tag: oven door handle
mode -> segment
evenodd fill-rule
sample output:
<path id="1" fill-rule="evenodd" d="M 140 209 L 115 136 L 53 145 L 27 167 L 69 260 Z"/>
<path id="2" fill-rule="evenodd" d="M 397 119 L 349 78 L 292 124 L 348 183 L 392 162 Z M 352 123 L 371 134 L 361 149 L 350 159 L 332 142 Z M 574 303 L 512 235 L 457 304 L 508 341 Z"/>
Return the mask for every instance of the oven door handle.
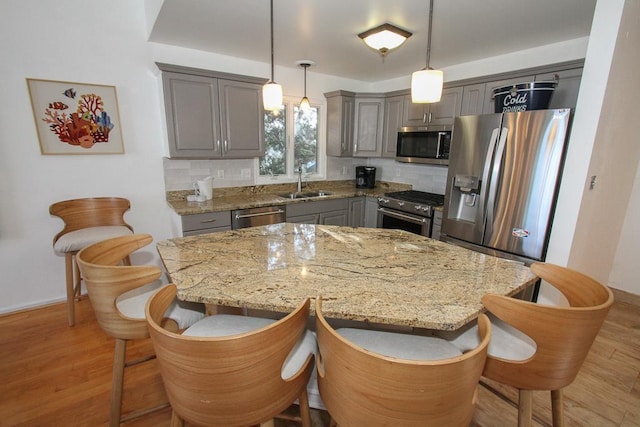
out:
<path id="1" fill-rule="evenodd" d="M 422 224 L 428 222 L 428 219 L 424 217 L 419 217 L 405 214 L 394 211 L 389 210 L 382 207 L 378 207 L 378 212 L 381 212 L 386 215 L 400 219 L 404 219 L 413 223 Z"/>

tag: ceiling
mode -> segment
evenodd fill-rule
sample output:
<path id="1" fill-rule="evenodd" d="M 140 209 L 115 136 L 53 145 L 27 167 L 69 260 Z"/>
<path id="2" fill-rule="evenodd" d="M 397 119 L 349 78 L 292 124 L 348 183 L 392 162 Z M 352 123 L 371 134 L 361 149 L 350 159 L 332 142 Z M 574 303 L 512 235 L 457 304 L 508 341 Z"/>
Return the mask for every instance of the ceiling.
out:
<path id="1" fill-rule="evenodd" d="M 429 0 L 274 0 L 274 37 L 276 65 L 295 68 L 298 60 L 310 60 L 316 62 L 310 71 L 364 81 L 373 82 L 406 76 L 426 65 L 428 14 Z M 436 0 L 433 15 L 431 67 L 441 68 L 526 49 L 589 36 L 596 0 Z M 184 47 L 270 63 L 269 0 L 164 0 L 150 36 L 149 41 Z M 389 53 L 384 60 L 358 38 L 357 34 L 386 22 L 390 23 L 414 33 L 403 45 Z"/>

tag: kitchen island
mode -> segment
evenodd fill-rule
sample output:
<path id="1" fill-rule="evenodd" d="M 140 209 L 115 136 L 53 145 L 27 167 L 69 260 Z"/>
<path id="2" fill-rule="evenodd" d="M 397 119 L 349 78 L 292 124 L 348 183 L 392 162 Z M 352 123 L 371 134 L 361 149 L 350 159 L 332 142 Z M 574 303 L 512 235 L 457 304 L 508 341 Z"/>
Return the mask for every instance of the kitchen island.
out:
<path id="1" fill-rule="evenodd" d="M 343 227 L 337 226 L 280 223 L 273 225 L 166 240 L 158 243 L 157 248 L 170 278 L 178 286 L 178 298 L 209 304 L 288 313 L 295 309 L 304 298 L 322 296 L 325 317 L 378 324 L 437 330 L 455 330 L 476 318 L 483 309 L 480 298 L 487 293 L 513 295 L 535 283 L 538 278 L 522 264 L 486 255 L 400 230 Z"/>

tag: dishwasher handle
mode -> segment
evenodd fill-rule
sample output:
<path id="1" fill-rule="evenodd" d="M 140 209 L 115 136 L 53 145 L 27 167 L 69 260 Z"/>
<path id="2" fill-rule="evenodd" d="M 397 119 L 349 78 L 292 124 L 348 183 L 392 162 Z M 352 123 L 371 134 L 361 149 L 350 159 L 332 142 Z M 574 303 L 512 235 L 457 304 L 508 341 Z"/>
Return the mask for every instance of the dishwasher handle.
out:
<path id="1" fill-rule="evenodd" d="M 235 219 L 239 219 L 257 217 L 266 216 L 285 213 L 285 211 L 281 209 L 277 209 L 279 210 L 256 213 L 246 214 L 237 214 L 235 215 Z"/>

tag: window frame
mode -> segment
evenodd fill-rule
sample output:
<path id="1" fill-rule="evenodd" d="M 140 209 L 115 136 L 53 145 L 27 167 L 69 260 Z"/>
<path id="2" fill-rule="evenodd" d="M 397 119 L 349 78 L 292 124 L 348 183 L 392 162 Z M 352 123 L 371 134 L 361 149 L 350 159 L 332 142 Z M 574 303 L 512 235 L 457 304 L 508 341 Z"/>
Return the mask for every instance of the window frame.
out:
<path id="1" fill-rule="evenodd" d="M 286 174 L 270 176 L 260 175 L 259 157 L 254 159 L 254 171 L 257 184 L 274 184 L 281 183 L 296 182 L 298 178 L 295 172 L 294 155 L 295 133 L 294 107 L 299 106 L 300 99 L 286 95 L 283 100 L 288 115 L 285 127 L 286 150 L 285 163 Z M 312 107 L 317 108 L 318 112 L 317 117 L 318 117 L 317 130 L 318 134 L 317 143 L 317 164 L 315 173 L 309 173 L 303 172 L 303 179 L 311 181 L 324 180 L 326 175 L 326 149 L 325 126 L 323 126 L 325 118 L 323 105 L 315 100 L 310 98 L 310 103 Z"/>

